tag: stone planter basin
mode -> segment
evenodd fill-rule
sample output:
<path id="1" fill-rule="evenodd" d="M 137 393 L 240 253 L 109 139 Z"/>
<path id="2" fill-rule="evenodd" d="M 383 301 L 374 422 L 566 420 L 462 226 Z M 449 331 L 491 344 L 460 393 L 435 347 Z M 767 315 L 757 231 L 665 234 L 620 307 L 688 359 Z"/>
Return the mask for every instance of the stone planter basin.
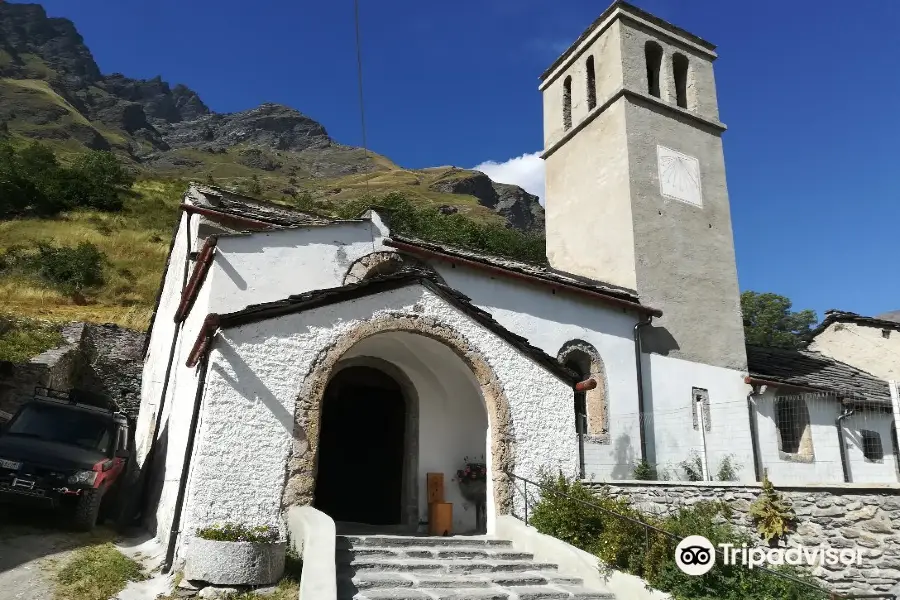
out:
<path id="1" fill-rule="evenodd" d="M 193 538 L 188 547 L 184 575 L 185 579 L 192 581 L 202 581 L 215 585 L 268 585 L 276 583 L 282 575 L 285 568 L 286 542 L 262 543 L 206 540 L 201 538 Z"/>

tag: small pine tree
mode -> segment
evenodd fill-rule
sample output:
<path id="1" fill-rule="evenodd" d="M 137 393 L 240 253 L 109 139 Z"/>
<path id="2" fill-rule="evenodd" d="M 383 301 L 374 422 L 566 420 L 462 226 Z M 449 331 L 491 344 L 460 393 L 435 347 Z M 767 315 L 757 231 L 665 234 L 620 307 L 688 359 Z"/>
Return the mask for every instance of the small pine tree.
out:
<path id="1" fill-rule="evenodd" d="M 783 498 L 780 493 L 775 490 L 766 473 L 764 474 L 760 496 L 750 506 L 750 516 L 756 526 L 759 533 L 771 547 L 774 547 L 792 531 L 796 516 L 789 502 Z"/>
<path id="2" fill-rule="evenodd" d="M 633 472 L 633 477 L 635 480 L 648 481 L 653 481 L 657 479 L 654 467 L 644 459 L 640 459 L 635 465 Z"/>

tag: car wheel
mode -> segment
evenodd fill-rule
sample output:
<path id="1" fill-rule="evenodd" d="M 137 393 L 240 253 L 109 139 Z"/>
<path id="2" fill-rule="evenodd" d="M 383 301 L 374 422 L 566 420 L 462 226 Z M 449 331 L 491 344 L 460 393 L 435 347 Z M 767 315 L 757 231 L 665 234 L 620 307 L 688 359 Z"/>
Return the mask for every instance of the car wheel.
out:
<path id="1" fill-rule="evenodd" d="M 96 525 L 103 497 L 102 490 L 96 489 L 90 489 L 84 491 L 79 498 L 75 509 L 75 513 L 73 523 L 76 528 L 83 531 L 91 531 Z"/>

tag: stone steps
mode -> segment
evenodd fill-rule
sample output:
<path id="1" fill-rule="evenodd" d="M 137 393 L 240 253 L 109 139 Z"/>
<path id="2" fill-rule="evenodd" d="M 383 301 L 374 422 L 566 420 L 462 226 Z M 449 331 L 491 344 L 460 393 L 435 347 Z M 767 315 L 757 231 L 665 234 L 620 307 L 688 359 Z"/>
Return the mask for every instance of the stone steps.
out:
<path id="1" fill-rule="evenodd" d="M 368 536 L 338 536 L 335 560 L 338 580 L 338 600 L 614 600 L 614 595 L 605 590 L 591 590 L 583 587 L 581 578 L 560 574 L 555 564 L 536 562 L 532 554 L 513 550 L 511 542 L 481 536 L 433 537 L 372 535 Z"/>

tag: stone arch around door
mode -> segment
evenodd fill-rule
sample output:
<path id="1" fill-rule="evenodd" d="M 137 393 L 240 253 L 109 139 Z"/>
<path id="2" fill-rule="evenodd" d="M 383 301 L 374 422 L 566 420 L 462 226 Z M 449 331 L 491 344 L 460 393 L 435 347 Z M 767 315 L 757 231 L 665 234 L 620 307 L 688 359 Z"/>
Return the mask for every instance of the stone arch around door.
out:
<path id="1" fill-rule="evenodd" d="M 416 526 L 418 522 L 418 496 L 419 488 L 416 477 L 418 470 L 419 397 L 415 386 L 403 370 L 387 360 L 371 356 L 357 356 L 338 361 L 329 377 L 329 382 L 339 373 L 346 369 L 356 367 L 368 367 L 381 371 L 397 382 L 400 387 L 406 408 L 404 434 L 404 458 L 401 497 L 403 522 L 407 525 Z"/>
<path id="2" fill-rule="evenodd" d="M 392 251 L 379 251 L 364 256 L 353 262 L 347 271 L 343 279 L 343 285 L 355 284 L 377 276 L 392 275 L 407 270 L 413 270 L 427 273 L 441 283 L 445 283 L 436 271 L 427 264 L 411 256 Z"/>
<path id="3" fill-rule="evenodd" d="M 556 359 L 563 365 L 573 361 L 578 363 L 584 373 L 597 381 L 597 386 L 585 393 L 585 405 L 587 416 L 587 424 L 586 439 L 593 442 L 606 444 L 610 442 L 608 384 L 603 361 L 599 353 L 593 345 L 583 340 L 577 339 L 565 343 L 560 350 Z"/>
<path id="4" fill-rule="evenodd" d="M 324 349 L 318 354 L 304 380 L 295 410 L 293 451 L 289 457 L 282 503 L 285 508 L 294 505 L 309 505 L 313 503 L 316 480 L 319 440 L 323 399 L 327 386 L 342 358 L 355 344 L 371 336 L 388 332 L 404 332 L 428 337 L 443 344 L 456 354 L 471 371 L 479 386 L 490 424 L 491 479 L 495 511 L 498 515 L 511 513 L 513 488 L 507 472 L 512 472 L 514 464 L 515 441 L 509 403 L 500 381 L 481 353 L 457 331 L 432 317 L 412 314 L 380 316 L 361 323 L 345 334 L 334 344 Z"/>

